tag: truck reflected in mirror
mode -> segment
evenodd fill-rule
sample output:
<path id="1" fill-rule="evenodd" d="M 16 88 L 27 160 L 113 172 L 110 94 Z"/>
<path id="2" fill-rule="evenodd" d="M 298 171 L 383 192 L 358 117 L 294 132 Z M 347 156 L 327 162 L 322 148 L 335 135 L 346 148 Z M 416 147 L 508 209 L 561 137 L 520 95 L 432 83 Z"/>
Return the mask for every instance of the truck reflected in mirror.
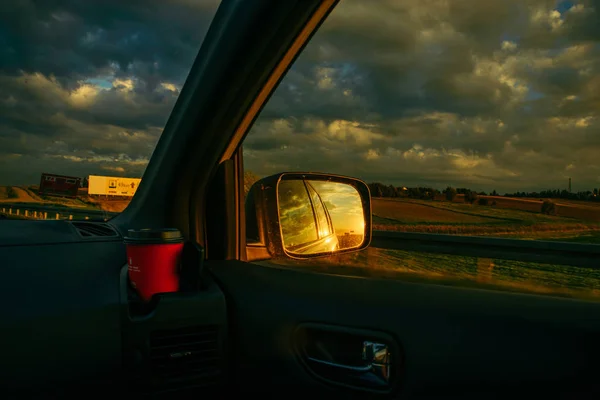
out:
<path id="1" fill-rule="evenodd" d="M 312 258 L 361 250 L 369 246 L 371 235 L 371 200 L 368 186 L 362 181 L 354 178 L 320 173 L 281 173 L 258 180 L 250 189 L 246 199 L 246 252 L 248 261 L 277 258 Z"/>
<path id="2" fill-rule="evenodd" d="M 289 254 L 313 254 L 357 248 L 361 246 L 364 240 L 365 217 L 361 197 L 356 188 L 349 184 L 344 183 L 314 180 L 282 180 L 278 186 L 279 217 L 282 236 L 283 247 Z"/>

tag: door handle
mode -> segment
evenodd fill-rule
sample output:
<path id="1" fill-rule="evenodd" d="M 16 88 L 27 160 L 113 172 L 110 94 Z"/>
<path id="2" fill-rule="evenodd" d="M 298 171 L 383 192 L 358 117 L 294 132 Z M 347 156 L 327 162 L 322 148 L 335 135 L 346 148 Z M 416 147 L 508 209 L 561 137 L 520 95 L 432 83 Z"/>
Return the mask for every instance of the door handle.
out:
<path id="1" fill-rule="evenodd" d="M 356 366 L 346 365 L 342 364 L 323 360 L 312 357 L 307 357 L 308 360 L 319 364 L 350 371 L 357 372 L 369 372 L 372 368 L 372 364 L 367 364 L 363 366 Z"/>
<path id="2" fill-rule="evenodd" d="M 396 389 L 403 362 L 402 351 L 395 337 L 384 332 L 315 323 L 303 323 L 298 326 L 293 335 L 293 343 L 295 352 L 299 362 L 304 365 L 308 372 L 316 378 L 330 384 L 339 385 L 359 391 L 383 394 L 390 394 Z"/>
<path id="3" fill-rule="evenodd" d="M 388 385 L 391 376 L 390 371 L 391 363 L 390 365 L 391 354 L 387 344 L 370 341 L 364 341 L 362 347 L 361 358 L 364 363 L 363 365 L 349 365 L 323 360 L 308 356 L 308 360 L 321 365 L 347 371 L 351 373 L 367 374 L 378 380 L 383 380 L 382 385 Z"/>

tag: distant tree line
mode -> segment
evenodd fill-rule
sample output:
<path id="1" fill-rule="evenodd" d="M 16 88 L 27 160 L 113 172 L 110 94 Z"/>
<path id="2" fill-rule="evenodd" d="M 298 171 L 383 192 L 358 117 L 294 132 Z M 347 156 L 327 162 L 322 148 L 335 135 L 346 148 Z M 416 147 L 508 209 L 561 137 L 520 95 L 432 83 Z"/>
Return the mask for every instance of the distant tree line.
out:
<path id="1" fill-rule="evenodd" d="M 600 189 L 596 188 L 591 191 L 582 191 L 574 193 L 564 190 L 555 189 L 536 192 L 524 192 L 506 193 L 501 195 L 495 190 L 491 191 L 489 194 L 483 191 L 478 192 L 467 188 L 456 188 L 449 186 L 443 190 L 439 190 L 435 188 L 427 186 L 407 187 L 388 185 L 378 182 L 374 182 L 368 184 L 372 197 L 387 198 L 407 198 L 423 200 L 439 200 L 456 201 L 459 195 L 468 203 L 483 205 L 495 205 L 494 199 L 488 199 L 487 196 L 498 196 L 522 198 L 557 199 L 564 199 L 594 201 L 600 201 Z M 244 175 L 244 185 L 245 193 L 247 193 L 252 184 L 260 178 L 251 171 L 246 171 Z M 87 177 L 83 184 L 87 186 Z"/>
<path id="2" fill-rule="evenodd" d="M 405 197 L 419 199 L 433 199 L 441 194 L 439 190 L 429 187 L 414 187 L 410 188 L 396 187 L 392 185 L 387 185 L 375 182 L 368 184 L 372 197 L 396 198 L 401 197 Z"/>
<path id="3" fill-rule="evenodd" d="M 466 202 L 473 203 L 479 200 L 484 200 L 479 196 L 501 196 L 496 190 L 489 193 L 483 191 L 479 192 L 466 188 L 458 188 L 448 187 L 442 191 L 431 187 L 396 187 L 392 185 L 387 185 L 377 182 L 368 184 L 372 197 L 397 198 L 401 197 L 425 200 L 443 200 L 454 201 L 458 195 L 463 195 Z M 564 199 L 594 201 L 600 201 L 600 189 L 597 188 L 590 191 L 570 192 L 566 190 L 548 190 L 537 192 L 524 192 L 506 193 L 501 195 L 505 197 L 552 199 Z"/>
<path id="4" fill-rule="evenodd" d="M 376 182 L 368 184 L 372 197 L 393 198 L 407 198 L 425 200 L 442 200 L 455 201 L 458 195 L 463 195 L 464 201 L 472 204 L 478 201 L 480 195 L 486 195 L 486 192 L 476 192 L 466 188 L 454 188 L 449 186 L 442 191 L 431 187 L 397 187 Z M 487 198 L 485 202 L 487 205 Z"/>
<path id="5" fill-rule="evenodd" d="M 567 190 L 548 190 L 537 192 L 522 192 L 508 193 L 503 196 L 509 197 L 528 198 L 536 198 L 561 199 L 578 200 L 593 201 L 600 201 L 598 194 L 600 189 L 596 188 L 591 191 L 570 192 Z"/>

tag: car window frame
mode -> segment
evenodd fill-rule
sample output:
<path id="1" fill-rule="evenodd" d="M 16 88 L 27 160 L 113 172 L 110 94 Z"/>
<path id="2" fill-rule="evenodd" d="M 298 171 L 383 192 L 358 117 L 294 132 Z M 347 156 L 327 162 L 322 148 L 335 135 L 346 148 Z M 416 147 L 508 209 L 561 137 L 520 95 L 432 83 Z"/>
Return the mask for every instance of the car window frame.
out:
<path id="1" fill-rule="evenodd" d="M 272 0 L 257 4 L 250 2 L 223 1 L 215 14 L 179 96 L 155 148 L 135 195 L 126 209 L 110 221 L 122 233 L 132 226 L 176 226 L 186 239 L 202 245 L 210 252 L 207 236 L 208 190 L 221 164 L 227 161 L 232 163 L 235 174 L 230 177 L 236 182 L 228 182 L 234 194 L 224 193 L 227 202 L 235 203 L 234 228 L 227 231 L 228 241 L 225 259 L 246 260 L 245 217 L 243 207 L 243 168 L 241 144 L 252 123 L 295 59 L 335 6 L 340 0 L 291 0 L 284 2 Z M 247 28 L 244 24 L 254 24 L 259 40 L 248 46 Z M 227 72 L 243 60 L 245 67 L 233 76 Z M 225 93 L 222 89 L 223 85 L 236 88 Z M 239 86 L 232 84 L 231 79 L 239 81 Z"/>
<path id="2" fill-rule="evenodd" d="M 247 244 L 245 224 L 244 189 L 243 142 L 256 119 L 291 67 L 323 23 L 341 0 L 297 0 L 295 1 L 308 11 L 306 19 L 298 21 L 299 28 L 297 34 L 291 38 L 278 58 L 274 68 L 269 71 L 258 93 L 251 100 L 249 108 L 244 112 L 243 117 L 237 125 L 233 134 L 220 158 L 220 163 L 231 161 L 234 166 L 235 194 L 231 199 L 235 205 L 235 231 L 230 232 L 235 238 L 235 248 L 229 248 L 228 252 L 232 258 L 242 261 L 246 261 L 248 248 Z M 190 199 L 193 205 L 190 221 L 196 237 L 201 241 L 205 243 L 206 234 L 204 221 L 207 211 L 204 192 L 198 187 Z M 295 23 L 299 17 L 297 14 L 293 15 Z M 291 4 L 291 0 L 284 3 Z"/>

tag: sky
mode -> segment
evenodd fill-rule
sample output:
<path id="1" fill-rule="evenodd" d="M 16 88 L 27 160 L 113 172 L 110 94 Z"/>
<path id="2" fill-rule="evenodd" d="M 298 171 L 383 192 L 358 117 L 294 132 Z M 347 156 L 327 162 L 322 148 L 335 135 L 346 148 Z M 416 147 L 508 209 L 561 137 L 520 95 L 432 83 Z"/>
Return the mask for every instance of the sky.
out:
<path id="1" fill-rule="evenodd" d="M 537 0 L 342 0 L 288 73 L 253 126 L 244 143 L 245 167 L 260 176 L 287 171 L 314 171 L 341 174 L 398 186 L 467 187 L 476 190 L 508 192 L 566 188 L 570 176 L 574 192 L 600 186 L 600 0 L 563 1 Z M 36 184 L 42 171 L 83 177 L 90 174 L 141 177 L 218 6 L 218 0 L 90 0 L 12 1 L 0 5 L 0 132 L 0 185 Z"/>
<path id="2" fill-rule="evenodd" d="M 338 235 L 352 232 L 356 234 L 362 234 L 365 225 L 363 204 L 359 192 L 352 186 L 344 183 L 321 181 L 308 181 L 314 188 L 317 192 L 327 208 L 328 213 L 330 214 L 335 231 Z"/>

